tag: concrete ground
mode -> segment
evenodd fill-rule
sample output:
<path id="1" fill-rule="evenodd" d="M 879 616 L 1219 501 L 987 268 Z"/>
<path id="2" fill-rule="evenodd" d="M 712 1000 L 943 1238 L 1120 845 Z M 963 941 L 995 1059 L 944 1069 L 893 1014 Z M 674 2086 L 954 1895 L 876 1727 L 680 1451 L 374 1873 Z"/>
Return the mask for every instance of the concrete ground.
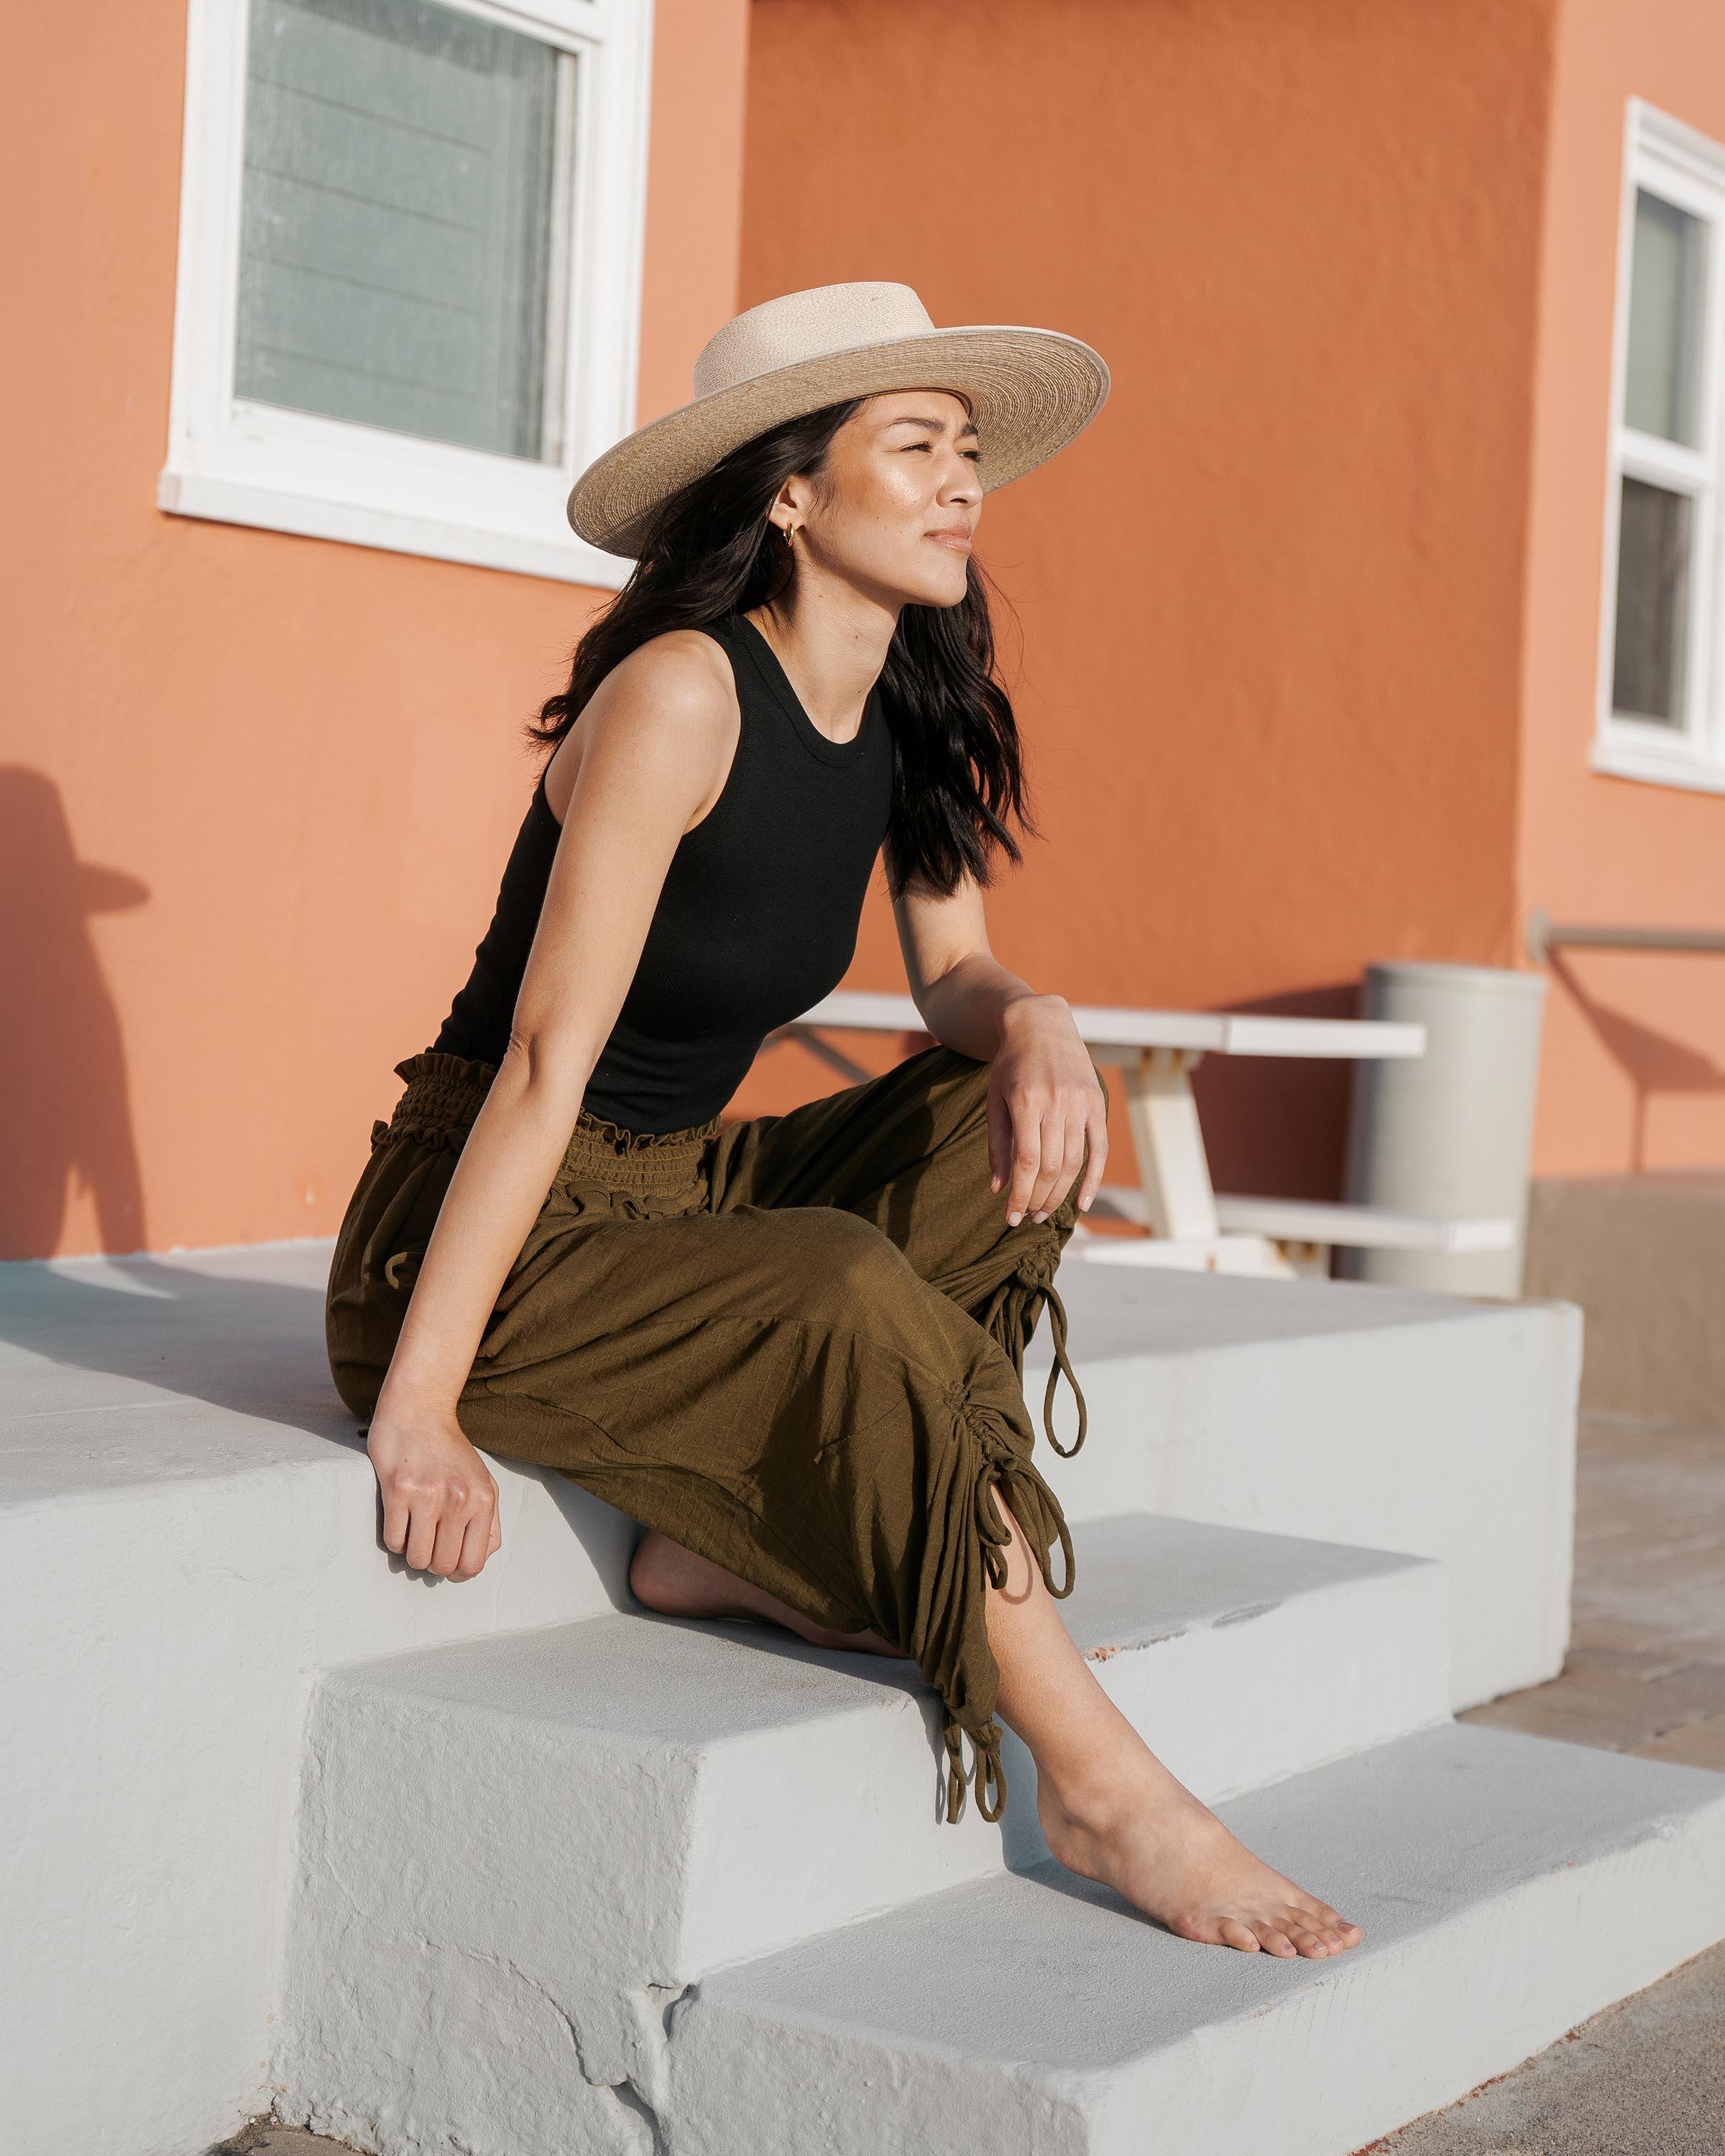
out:
<path id="1" fill-rule="evenodd" d="M 283 2128 L 265 2121 L 256 2123 L 212 2152 L 209 2156 L 331 2156 L 331 2152 L 351 2151 L 353 2144 L 335 2141 L 295 2128 Z"/>
<path id="2" fill-rule="evenodd" d="M 1562 1739 L 1725 1770 L 1725 1433 L 1602 1413 L 1583 1416 L 1579 1438 L 1573 1635 L 1563 1671 L 1551 1681 L 1466 1711 L 1462 1717 Z"/>
<path id="3" fill-rule="evenodd" d="M 1492 1722 L 1546 1737 L 1725 1770 L 1725 1432 L 1599 1413 L 1584 1418 L 1580 1432 L 1573 1640 L 1558 1678 L 1465 1712 L 1458 1719 Z M 1586 2023 L 1511 2073 L 1371 2145 L 1372 2156 L 1722 2156 L 1725 2146 L 1725 1943 Z M 328 2156 L 349 2146 L 259 2121 L 211 2156 Z"/>
<path id="4" fill-rule="evenodd" d="M 1371 2156 L 1717 2156 L 1725 2147 L 1725 1944 L 1692 1960 L 1660 1982 L 1584 2023 L 1512 2073 L 1370 2145 Z"/>
<path id="5" fill-rule="evenodd" d="M 1584 1418 L 1579 1439 L 1574 1637 L 1563 1671 L 1555 1680 L 1465 1712 L 1458 1719 L 1522 1729 L 1541 1736 L 1725 1770 L 1725 1432 L 1598 1413 Z M 1372 2145 L 1373 2156 L 1719 2156 L 1725 2148 L 1725 1943 L 1584 2024 L 1515 2071 Z"/>

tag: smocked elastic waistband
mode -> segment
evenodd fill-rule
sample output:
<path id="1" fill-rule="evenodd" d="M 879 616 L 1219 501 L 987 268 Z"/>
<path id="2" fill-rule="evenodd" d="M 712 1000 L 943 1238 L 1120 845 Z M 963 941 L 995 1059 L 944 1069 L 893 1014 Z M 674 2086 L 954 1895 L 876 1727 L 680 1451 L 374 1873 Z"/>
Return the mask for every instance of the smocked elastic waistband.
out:
<path id="1" fill-rule="evenodd" d="M 584 1173 L 622 1188 L 673 1187 L 689 1180 L 696 1160 L 721 1124 L 719 1115 L 693 1126 L 663 1132 L 632 1131 L 583 1106 L 579 1111 L 556 1181 Z M 379 1124 L 375 1136 L 429 1137 L 460 1147 L 471 1127 L 496 1073 L 495 1066 L 443 1051 L 426 1050 L 393 1066 L 406 1084 L 388 1125 Z"/>

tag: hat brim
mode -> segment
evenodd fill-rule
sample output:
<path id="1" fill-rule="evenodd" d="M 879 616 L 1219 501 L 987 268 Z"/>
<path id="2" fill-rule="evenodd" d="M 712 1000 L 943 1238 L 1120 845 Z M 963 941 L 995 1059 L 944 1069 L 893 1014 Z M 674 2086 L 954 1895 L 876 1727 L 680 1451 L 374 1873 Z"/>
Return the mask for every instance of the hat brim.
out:
<path id="1" fill-rule="evenodd" d="M 603 454 L 581 474 L 568 497 L 567 519 L 578 535 L 603 551 L 630 558 L 639 554 L 656 511 L 670 495 L 712 469 L 730 451 L 783 421 L 847 398 L 914 388 L 941 388 L 963 393 L 970 398 L 982 450 L 977 469 L 985 493 L 1028 473 L 1065 446 L 1094 418 L 1108 394 L 1110 373 L 1100 354 L 1083 341 L 1056 331 L 1014 326 L 972 326 L 917 332 L 799 361 L 695 399 L 644 425 Z"/>

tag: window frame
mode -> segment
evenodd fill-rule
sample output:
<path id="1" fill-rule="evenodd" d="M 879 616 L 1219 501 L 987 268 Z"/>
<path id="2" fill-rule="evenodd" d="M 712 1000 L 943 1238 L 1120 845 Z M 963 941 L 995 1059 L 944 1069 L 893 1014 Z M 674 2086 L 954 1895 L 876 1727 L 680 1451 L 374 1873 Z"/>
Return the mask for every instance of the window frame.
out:
<path id="1" fill-rule="evenodd" d="M 1725 793 L 1725 546 L 1722 546 L 1722 509 L 1725 509 L 1725 146 L 1639 97 L 1627 99 L 1618 236 L 1594 735 L 1590 767 L 1609 776 Z M 1686 609 L 1682 724 L 1670 726 L 1619 713 L 1613 708 L 1621 494 L 1625 476 L 1685 493 L 1693 501 Z M 1697 443 L 1692 449 L 1635 429 L 1625 420 L 1636 196 L 1642 190 L 1699 218 L 1704 234 L 1696 389 Z"/>
<path id="2" fill-rule="evenodd" d="M 633 565 L 580 540 L 567 525 L 566 499 L 578 472 L 635 424 L 654 0 L 440 0 L 442 3 L 575 54 L 571 213 L 553 221 L 568 244 L 560 298 L 564 370 L 561 461 L 540 462 L 239 398 L 234 391 L 249 0 L 188 0 L 187 79 L 169 438 L 156 497 L 161 511 L 600 587 L 620 588 Z"/>

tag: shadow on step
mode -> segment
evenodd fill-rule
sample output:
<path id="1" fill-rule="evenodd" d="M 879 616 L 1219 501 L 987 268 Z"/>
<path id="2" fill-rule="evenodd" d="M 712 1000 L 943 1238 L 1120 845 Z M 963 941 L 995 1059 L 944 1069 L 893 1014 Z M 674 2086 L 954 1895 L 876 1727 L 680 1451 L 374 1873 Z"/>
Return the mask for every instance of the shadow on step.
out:
<path id="1" fill-rule="evenodd" d="M 0 1341 L 59 1366 L 69 1376 L 60 1383 L 39 1378 L 28 1389 L 41 1411 L 119 1406 L 162 1392 L 300 1428 L 315 1435 L 355 1442 L 355 1425 L 330 1379 L 324 1342 L 322 1270 L 328 1254 L 321 1244 L 285 1257 L 280 1248 L 222 1254 L 222 1273 L 197 1270 L 188 1262 L 146 1256 L 0 1265 Z M 80 1386 L 69 1373 L 88 1373 L 97 1383 Z"/>
<path id="2" fill-rule="evenodd" d="M 336 1394 L 328 1370 L 324 1334 L 324 1285 L 331 1246 L 317 1243 L 269 1245 L 180 1259 L 151 1256 L 0 1264 L 0 1394 L 13 1414 L 28 1419 L 33 1481 L 40 1482 L 42 1456 L 64 1454 L 79 1481 L 100 1480 L 106 1466 L 126 1482 L 183 1473 L 188 1461 L 225 1471 L 317 1456 L 317 1443 L 362 1453 L 357 1421 Z M 615 1609 L 640 1614 L 625 1580 L 637 1526 L 556 1471 L 509 1462 L 510 1477 L 539 1483 Z M 216 1409 L 244 1422 L 163 1413 L 186 1402 Z M 413 1573 L 428 1592 L 465 1585 Z M 392 1572 L 408 1572 L 400 1557 L 387 1556 Z"/>

